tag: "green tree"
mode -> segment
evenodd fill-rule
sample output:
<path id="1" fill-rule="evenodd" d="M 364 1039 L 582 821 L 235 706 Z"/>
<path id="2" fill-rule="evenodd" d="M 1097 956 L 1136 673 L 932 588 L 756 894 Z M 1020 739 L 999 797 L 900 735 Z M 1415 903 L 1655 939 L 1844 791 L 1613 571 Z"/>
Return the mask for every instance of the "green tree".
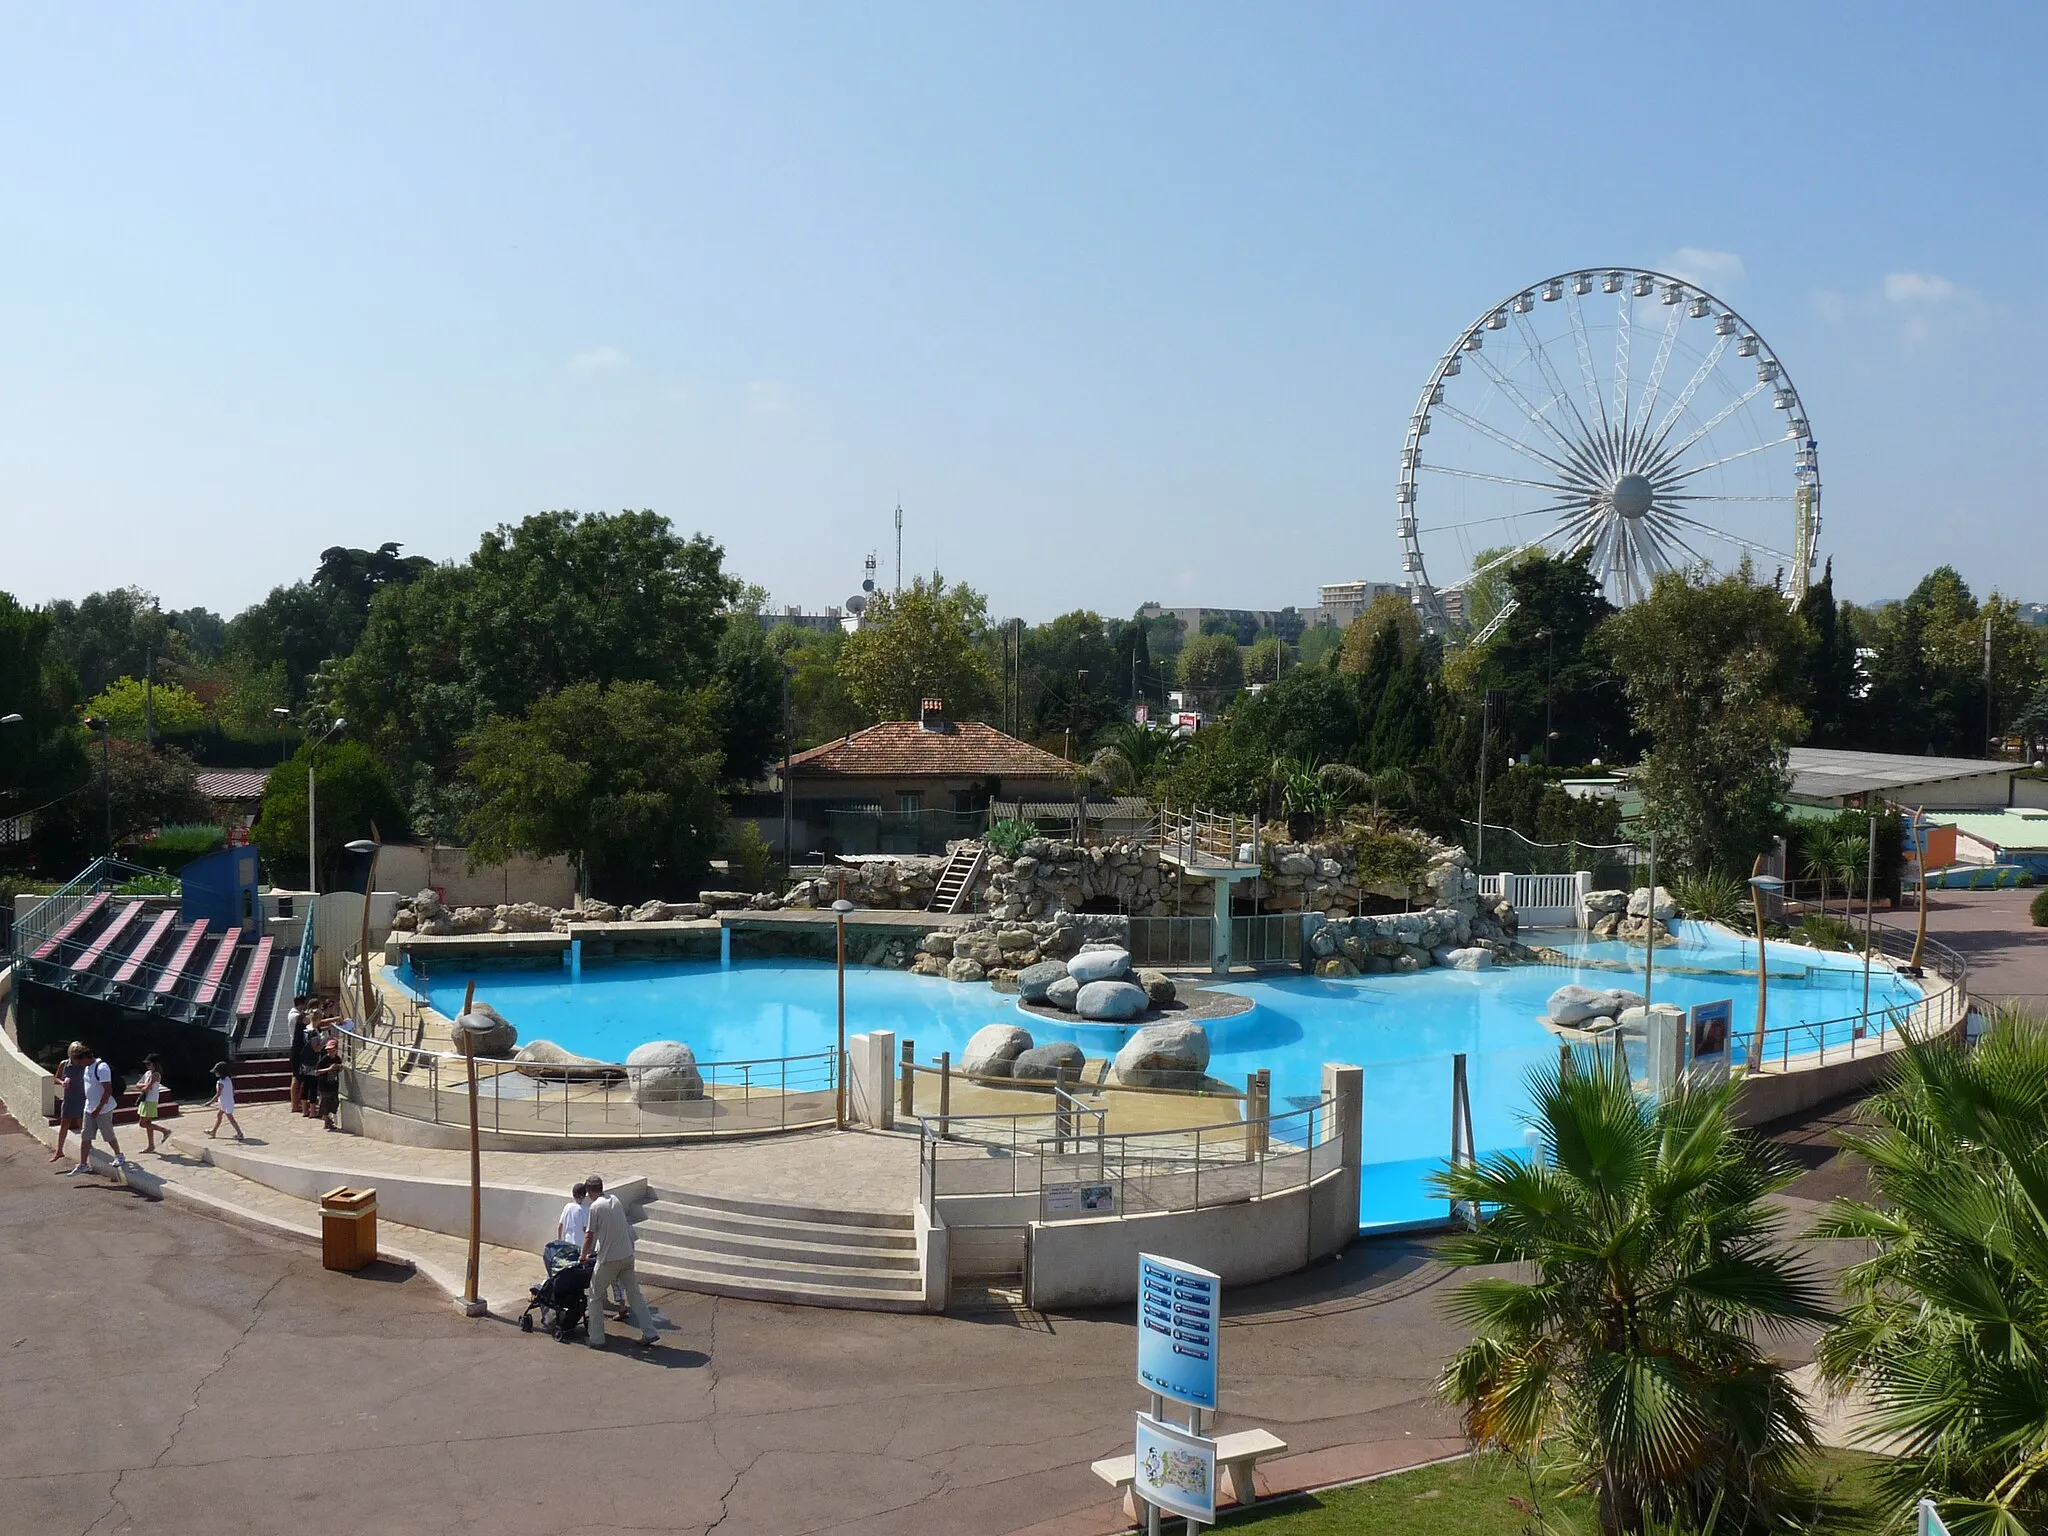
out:
<path id="1" fill-rule="evenodd" d="M 0 593 L 0 714 L 21 714 L 21 723 L 0 727 L 0 817 L 12 818 L 28 813 L 83 781 L 84 763 L 79 734 L 71 729 L 76 693 L 71 669 L 51 652 L 54 621 L 47 611 L 22 607 L 11 595 Z"/>
<path id="2" fill-rule="evenodd" d="M 1789 787 L 1788 747 L 1804 733 L 1805 721 L 1796 705 L 1808 639 L 1778 592 L 1753 580 L 1747 568 L 1720 578 L 1697 572 L 1662 574 L 1647 598 L 1605 622 L 1600 631 L 1629 697 L 1636 726 L 1652 742 L 1637 775 L 1649 821 L 1662 835 L 1664 855 L 1679 869 L 1698 874 L 1713 870 L 1746 876 L 1754 859 L 1783 825 L 1778 803 Z"/>
<path id="3" fill-rule="evenodd" d="M 1128 645 L 1121 654 L 1111 627 L 1093 611 L 1078 610 L 1025 630 L 1019 652 L 1018 683 L 1022 695 L 1021 726 L 1026 737 L 1045 737 L 1072 729 L 1079 740 L 1089 740 L 1110 723 L 1129 717 L 1130 673 Z"/>
<path id="4" fill-rule="evenodd" d="M 1341 651 L 1343 632 L 1332 623 L 1324 622 L 1305 628 L 1297 647 L 1299 665 L 1306 668 L 1324 665 L 1328 659 L 1333 658 Z"/>
<path id="5" fill-rule="evenodd" d="M 1366 756 L 1371 769 L 1410 769 L 1430 758 L 1439 738 L 1435 716 L 1438 704 L 1431 674 L 1431 652 L 1419 644 L 1409 649 L 1398 666 L 1391 671 L 1374 709 Z M 1375 674 L 1369 670 L 1361 686 L 1369 689 Z"/>
<path id="6" fill-rule="evenodd" d="M 71 669 L 84 696 L 98 693 L 120 676 L 143 676 L 152 661 L 176 669 L 192 661 L 182 631 L 174 628 L 155 596 L 139 588 L 129 587 L 94 593 L 79 601 L 60 600 L 48 608 L 52 626 L 49 640 L 50 654 Z"/>
<path id="7" fill-rule="evenodd" d="M 81 750 L 73 760 L 83 777 L 37 815 L 31 839 L 41 867 L 70 872 L 105 851 L 105 826 L 110 788 L 115 850 L 151 833 L 162 825 L 207 819 L 211 808 L 197 789 L 197 764 L 188 755 L 167 746 L 149 747 L 138 741 L 115 737 L 104 743 L 81 730 L 76 736 Z"/>
<path id="8" fill-rule="evenodd" d="M 2020 617 L 2017 603 L 1994 594 L 1980 604 L 1955 569 L 1943 565 L 1928 575 L 1903 602 L 1879 611 L 1862 737 L 1865 745 L 1892 750 L 1906 749 L 1973 757 L 1986 756 L 1985 630 L 1989 624 L 1991 659 L 1991 732 L 2000 731 L 2019 714 L 2043 675 L 2038 638 Z"/>
<path id="9" fill-rule="evenodd" d="M 978 642 L 986 625 L 986 598 L 961 583 L 949 588 L 936 570 L 930 578 L 917 577 L 899 593 L 876 593 L 864 615 L 862 627 L 845 638 L 837 663 L 851 701 L 871 719 L 917 719 L 924 698 L 940 698 L 952 717 L 975 718 L 989 712 L 995 701 L 999 678 Z"/>
<path id="10" fill-rule="evenodd" d="M 1256 640 L 1245 653 L 1244 670 L 1247 683 L 1270 684 L 1277 681 L 1286 662 L 1286 646 L 1276 635 L 1266 634 Z"/>
<path id="11" fill-rule="evenodd" d="M 783 738 L 784 669 L 781 660 L 771 651 L 758 619 L 750 611 L 730 614 L 716 652 L 713 687 L 715 717 L 720 735 L 723 763 L 722 780 L 731 787 L 755 783 L 787 748 Z"/>
<path id="12" fill-rule="evenodd" d="M 1616 613 L 1590 568 L 1590 551 L 1559 558 L 1536 552 L 1498 573 L 1516 605 L 1490 643 L 1473 688 L 1497 688 L 1505 695 L 1504 747 L 1510 756 L 1528 753 L 1533 760 L 1562 765 L 1621 758 L 1634 743 L 1627 700 L 1603 647 L 1594 638 L 1601 624 Z M 1546 732 L 1558 733 L 1545 752 Z"/>
<path id="13" fill-rule="evenodd" d="M 253 674 L 282 673 L 287 707 L 303 703 L 309 683 L 325 662 L 349 655 L 362 631 L 366 614 L 355 611 L 346 592 L 314 582 L 301 581 L 274 587 L 264 599 L 237 614 L 226 626 L 223 659 Z"/>
<path id="14" fill-rule="evenodd" d="M 872 724 L 874 720 L 853 702 L 837 664 L 846 636 L 841 630 L 824 633 L 782 623 L 768 633 L 769 649 L 791 673 L 791 733 L 796 750 L 802 750 Z"/>
<path id="15" fill-rule="evenodd" d="M 151 690 L 134 677 L 122 676 L 84 704 L 86 716 L 108 719 L 118 735 L 142 736 L 146 721 L 152 714 L 157 732 L 192 730 L 204 725 L 209 715 L 199 698 L 175 684 L 160 682 Z"/>
<path id="16" fill-rule="evenodd" d="M 579 683 L 541 698 L 523 717 L 496 717 L 472 737 L 464 774 L 477 788 L 472 856 L 490 860 L 518 852 L 575 857 L 590 887 L 613 900 L 694 891 L 725 832 L 725 810 L 718 788 L 723 763 L 716 719 L 705 695 L 679 695 L 642 680 L 607 684 Z"/>
<path id="17" fill-rule="evenodd" d="M 1105 728 L 1096 738 L 1096 750 L 1091 762 L 1101 782 L 1120 795 L 1148 795 L 1185 749 L 1189 738 L 1170 728 L 1124 721 Z"/>
<path id="18" fill-rule="evenodd" d="M 1902 1438 L 1906 1450 L 1879 1470 L 1900 1502 L 1933 1493 L 1951 1529 L 1964 1536 L 2039 1530 L 2048 1518 L 2048 1166 L 2048 1019 L 2008 1014 L 1972 1050 L 1951 1039 L 1911 1042 L 1891 1085 L 1868 1102 L 1876 1127 L 1841 1139 L 1871 1168 L 1876 1201 L 1836 1200 L 1813 1235 L 1864 1243 L 1866 1257 L 1843 1272 L 1844 1315 L 1821 1339 L 1817 1359 L 1833 1387 L 1860 1386 L 1876 1407 L 1872 1428 Z"/>
<path id="19" fill-rule="evenodd" d="M 1447 1308 L 1475 1336 L 1446 1366 L 1440 1388 L 1464 1412 L 1468 1434 L 1593 1496 L 1603 1531 L 1632 1534 L 1668 1520 L 1677 1529 L 1707 1529 L 1716 1508 L 1762 1523 L 1798 1454 L 1814 1442 L 1799 1397 L 1766 1342 L 1828 1316 L 1813 1273 L 1773 1236 L 1778 1214 L 1772 1200 L 1799 1172 L 1782 1151 L 1732 1124 L 1733 1085 L 1638 1099 L 1625 1072 L 1602 1066 L 1531 1074 L 1537 1154 L 1497 1153 L 1432 1177 L 1438 1193 L 1481 1216 L 1476 1229 L 1445 1240 L 1438 1253 L 1454 1267 L 1513 1269 L 1462 1283 Z"/>
<path id="20" fill-rule="evenodd" d="M 348 863 L 345 843 L 378 835 L 385 841 L 403 841 L 409 831 L 407 813 L 376 754 L 361 741 L 303 743 L 292 757 L 269 772 L 253 833 L 260 852 L 274 882 L 301 884 L 307 879 L 308 770 L 313 769 L 320 888 L 332 889 Z"/>
<path id="21" fill-rule="evenodd" d="M 1836 747 L 1850 746 L 1855 739 L 1858 692 L 1861 685 L 1853 623 L 1845 621 L 1833 591 L 1831 557 L 1820 581 L 1811 585 L 1799 604 L 1799 615 L 1810 641 L 1803 669 L 1803 698 L 1814 745 Z"/>
<path id="22" fill-rule="evenodd" d="M 1377 670 L 1390 675 L 1397 658 L 1376 652 L 1382 649 L 1384 632 L 1391 623 L 1399 642 L 1401 655 L 1405 655 L 1421 642 L 1420 622 L 1411 604 L 1397 594 L 1383 592 L 1344 631 L 1340 651 L 1339 665 L 1345 670 L 1367 673 Z"/>
<path id="23" fill-rule="evenodd" d="M 1179 672 L 1182 686 L 1192 692 L 1211 710 L 1221 708 L 1244 684 L 1243 652 L 1235 639 L 1228 635 L 1205 634 L 1188 639 L 1182 648 L 1179 659 Z"/>

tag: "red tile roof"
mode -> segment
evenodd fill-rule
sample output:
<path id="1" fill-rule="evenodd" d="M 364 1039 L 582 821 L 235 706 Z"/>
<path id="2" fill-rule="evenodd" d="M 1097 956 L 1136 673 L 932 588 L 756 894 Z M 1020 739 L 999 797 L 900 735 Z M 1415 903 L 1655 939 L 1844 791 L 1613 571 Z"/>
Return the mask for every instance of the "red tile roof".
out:
<path id="1" fill-rule="evenodd" d="M 976 721 L 946 721 L 939 730 L 928 730 L 917 721 L 893 721 L 877 725 L 796 754 L 790 761 L 791 776 L 798 780 L 822 778 L 1013 777 L 1047 779 L 1067 777 L 1074 766 L 1058 756 Z"/>
<path id="2" fill-rule="evenodd" d="M 203 772 L 197 775 L 197 782 L 200 793 L 209 800 L 232 800 L 261 799 L 268 774 L 261 772 L 232 772 Z"/>

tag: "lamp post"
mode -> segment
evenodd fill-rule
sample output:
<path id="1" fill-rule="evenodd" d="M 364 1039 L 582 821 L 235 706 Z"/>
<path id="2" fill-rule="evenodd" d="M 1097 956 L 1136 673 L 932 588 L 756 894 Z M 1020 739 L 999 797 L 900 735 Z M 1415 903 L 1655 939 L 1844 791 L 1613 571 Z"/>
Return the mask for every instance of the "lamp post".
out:
<path id="1" fill-rule="evenodd" d="M 793 784 L 791 762 L 793 751 L 790 710 L 791 667 L 785 662 L 782 667 L 782 736 L 783 756 L 781 767 L 782 830 L 784 874 L 784 889 L 786 893 L 793 875 L 792 825 L 793 821 Z"/>
<path id="2" fill-rule="evenodd" d="M 105 856 L 111 859 L 114 853 L 114 841 L 111 799 L 110 746 L 111 721 L 104 717 L 89 717 L 83 722 L 87 728 L 98 733 L 102 743 L 102 777 L 104 817 Z"/>
<path id="3" fill-rule="evenodd" d="M 1758 854 L 1748 883 L 1751 888 L 1759 954 L 1757 1011 L 1755 1026 L 1747 1055 L 1746 1070 L 1755 1073 L 1761 1066 L 1766 1020 L 1767 956 L 1763 899 L 1766 892 L 1774 894 L 1782 892 L 1785 882 L 1763 870 L 1763 854 Z"/>
<path id="4" fill-rule="evenodd" d="M 1866 889 L 1866 921 L 1863 963 L 1862 1007 L 1856 1035 L 1859 1039 L 1868 1032 L 1868 1012 L 1871 971 L 1871 952 L 1874 933 L 1874 895 L 1875 851 L 1877 816 L 1874 810 L 1868 814 Z"/>
<path id="5" fill-rule="evenodd" d="M 309 747 L 308 776 L 308 891 L 314 894 L 318 893 L 316 798 L 315 765 L 318 748 L 331 736 L 345 727 L 345 718 L 337 718 L 323 734 L 312 741 Z"/>
<path id="6" fill-rule="evenodd" d="M 846 1123 L 845 1063 L 846 1049 L 845 993 L 846 942 L 846 915 L 855 909 L 853 903 L 842 897 L 833 903 L 837 943 L 837 1040 L 834 1066 L 835 1088 L 835 1127 L 844 1130 Z"/>
<path id="7" fill-rule="evenodd" d="M 280 749 L 280 763 L 286 762 L 287 754 L 285 748 L 285 730 L 290 714 L 290 710 L 282 706 L 274 707 L 270 712 L 279 733 Z"/>
<path id="8" fill-rule="evenodd" d="M 1554 634 L 1548 627 L 1538 630 L 1538 636 L 1546 641 L 1545 723 L 1544 766 L 1546 770 L 1551 766 L 1551 744 L 1557 734 L 1553 727 Z"/>
<path id="9" fill-rule="evenodd" d="M 362 1001 L 362 1022 L 366 1028 L 373 1028 L 374 1016 L 368 947 L 371 894 L 374 888 L 374 873 L 381 844 L 371 839 L 356 839 L 344 845 L 348 851 L 368 855 L 370 860 L 365 879 L 359 947 L 360 986 Z"/>

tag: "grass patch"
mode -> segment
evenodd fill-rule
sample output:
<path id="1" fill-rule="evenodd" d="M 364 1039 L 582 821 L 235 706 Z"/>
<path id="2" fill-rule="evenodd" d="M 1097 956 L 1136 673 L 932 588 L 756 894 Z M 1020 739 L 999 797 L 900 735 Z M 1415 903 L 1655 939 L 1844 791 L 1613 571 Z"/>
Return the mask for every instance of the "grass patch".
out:
<path id="1" fill-rule="evenodd" d="M 1224 1519 L 1222 1528 L 1268 1536 L 1438 1536 L 1523 1536 L 1534 1524 L 1535 1507 L 1526 1478 L 1509 1460 L 1490 1456 L 1450 1462 L 1270 1506 Z M 1823 1450 L 1807 1463 L 1798 1493 L 1785 1512 L 1787 1528 L 1823 1536 L 1878 1536 L 1887 1514 L 1872 1474 L 1880 1459 L 1858 1452 Z M 1555 1532 L 1597 1536 L 1598 1528 L 1589 1501 L 1544 1496 L 1543 1512 Z"/>

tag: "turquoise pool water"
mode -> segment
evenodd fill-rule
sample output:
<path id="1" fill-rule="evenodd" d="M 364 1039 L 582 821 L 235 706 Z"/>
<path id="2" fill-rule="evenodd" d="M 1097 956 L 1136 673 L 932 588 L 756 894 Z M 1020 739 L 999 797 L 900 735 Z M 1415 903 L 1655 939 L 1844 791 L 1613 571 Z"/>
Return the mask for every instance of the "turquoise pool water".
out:
<path id="1" fill-rule="evenodd" d="M 1426 1194 L 1423 1179 L 1449 1152 L 1453 1055 L 1466 1053 L 1476 1142 L 1481 1151 L 1522 1148 L 1528 1070 L 1556 1061 L 1556 1038 L 1538 1021 L 1552 991 L 1570 981 L 1641 990 L 1641 952 L 1593 942 L 1572 951 L 1587 964 L 1324 980 L 1298 973 L 1228 983 L 1224 989 L 1254 1000 L 1252 1012 L 1210 1025 L 1213 1075 L 1236 1084 L 1261 1066 L 1272 1070 L 1275 1113 L 1319 1095 L 1322 1062 L 1345 1061 L 1365 1068 L 1364 1178 L 1359 1219 L 1368 1228 L 1431 1220 L 1444 1213 Z M 714 962 L 631 962 L 589 967 L 573 982 L 565 969 L 437 972 L 419 988 L 444 1014 L 459 1012 L 466 982 L 515 1023 L 523 1040 L 546 1038 L 575 1052 L 614 1061 L 649 1039 L 683 1039 L 704 1061 L 735 1061 L 828 1051 L 835 1027 L 835 972 L 827 962 L 741 961 L 724 970 Z M 960 1050 L 982 1025 L 1019 1020 L 1014 1000 L 977 984 L 958 984 L 856 966 L 847 972 L 848 1032 L 885 1029 L 915 1041 L 920 1061 Z M 1679 945 L 1659 949 L 1652 996 L 1678 1006 L 1732 998 L 1739 1054 L 1755 1014 L 1754 946 L 1718 931 L 1684 923 Z M 1844 1019 L 1861 1005 L 1863 975 L 1860 960 L 1776 944 L 1770 951 L 1770 1016 L 1773 1027 Z M 1112 1051 L 1121 1035 L 1104 1026 L 1054 1027 L 1035 1017 L 1023 1020 L 1038 1039 L 1072 1038 L 1094 1055 Z M 1872 971 L 1872 1009 L 1908 1005 L 1920 995 L 1910 984 L 1881 969 Z M 1795 1052 L 1848 1040 L 1853 1026 L 1843 1021 L 1795 1042 Z M 1597 965 L 1597 961 L 1627 961 L 1630 973 Z"/>

